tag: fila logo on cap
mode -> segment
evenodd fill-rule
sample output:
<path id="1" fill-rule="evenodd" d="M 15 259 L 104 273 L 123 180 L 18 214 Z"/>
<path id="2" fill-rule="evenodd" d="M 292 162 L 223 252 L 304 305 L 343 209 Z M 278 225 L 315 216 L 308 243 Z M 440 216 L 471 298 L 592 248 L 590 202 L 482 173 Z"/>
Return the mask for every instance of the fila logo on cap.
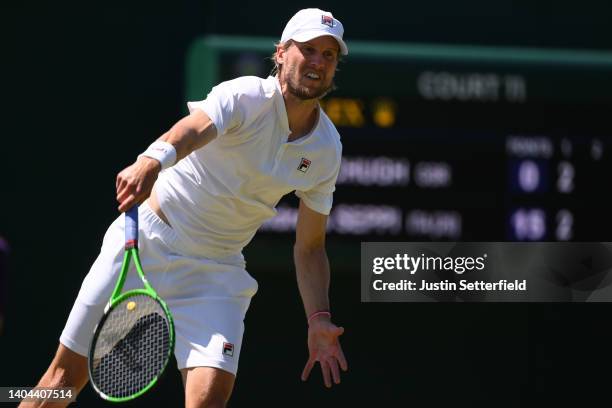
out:
<path id="1" fill-rule="evenodd" d="M 334 27 L 335 26 L 333 17 L 326 15 L 322 15 L 322 19 L 321 23 L 330 27 Z"/>
<path id="2" fill-rule="evenodd" d="M 305 158 L 301 158 L 301 160 L 300 164 L 297 169 L 298 170 L 304 173 L 306 173 L 310 166 L 311 165 L 311 161 Z"/>
<path id="3" fill-rule="evenodd" d="M 234 345 L 231 343 L 224 342 L 223 345 L 223 352 L 222 350 L 223 355 L 231 357 L 233 357 L 234 351 Z"/>

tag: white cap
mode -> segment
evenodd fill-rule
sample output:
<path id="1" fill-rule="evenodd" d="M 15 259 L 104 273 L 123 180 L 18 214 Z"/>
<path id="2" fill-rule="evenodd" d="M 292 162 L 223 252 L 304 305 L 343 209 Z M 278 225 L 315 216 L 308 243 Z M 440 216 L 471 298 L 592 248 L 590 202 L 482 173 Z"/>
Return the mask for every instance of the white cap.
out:
<path id="1" fill-rule="evenodd" d="M 300 42 L 305 42 L 318 37 L 328 35 L 334 37 L 337 41 L 340 47 L 341 55 L 348 55 L 348 49 L 342 38 L 344 31 L 342 23 L 338 20 L 334 18 L 331 12 L 324 11 L 316 8 L 309 8 L 298 11 L 288 22 L 282 34 L 280 42 L 283 43 L 291 39 Z"/>

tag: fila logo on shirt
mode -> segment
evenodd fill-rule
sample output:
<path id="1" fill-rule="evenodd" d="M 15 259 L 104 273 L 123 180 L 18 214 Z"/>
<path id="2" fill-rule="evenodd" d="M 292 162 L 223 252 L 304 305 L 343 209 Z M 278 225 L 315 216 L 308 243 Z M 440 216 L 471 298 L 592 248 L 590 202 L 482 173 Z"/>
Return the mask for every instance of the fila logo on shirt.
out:
<path id="1" fill-rule="evenodd" d="M 234 351 L 234 345 L 231 343 L 224 342 L 223 345 L 223 349 L 222 354 L 226 356 L 233 357 Z"/>
<path id="2" fill-rule="evenodd" d="M 301 160 L 300 164 L 297 169 L 298 170 L 304 173 L 306 173 L 310 166 L 311 165 L 311 161 L 305 158 L 301 158 Z"/>

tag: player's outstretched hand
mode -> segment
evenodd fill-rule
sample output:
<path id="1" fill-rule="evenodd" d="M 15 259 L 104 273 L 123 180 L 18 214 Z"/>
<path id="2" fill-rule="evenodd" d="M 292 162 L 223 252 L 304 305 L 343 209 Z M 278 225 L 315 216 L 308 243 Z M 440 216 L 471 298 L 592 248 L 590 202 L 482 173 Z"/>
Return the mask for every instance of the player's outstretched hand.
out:
<path id="1" fill-rule="evenodd" d="M 310 325 L 308 331 L 308 340 L 309 358 L 305 366 L 301 376 L 303 381 L 307 380 L 315 363 L 319 362 L 322 372 L 324 383 L 327 388 L 332 387 L 332 379 L 335 384 L 340 384 L 340 368 L 344 371 L 348 371 L 348 366 L 339 341 L 339 336 L 343 334 L 344 328 L 335 326 L 330 320 L 314 320 Z"/>
<path id="2" fill-rule="evenodd" d="M 128 210 L 133 206 L 141 203 L 148 198 L 159 173 L 162 169 L 159 161 L 142 155 L 135 163 L 121 171 L 117 176 L 116 181 L 116 198 L 119 204 L 118 211 L 123 212 Z"/>

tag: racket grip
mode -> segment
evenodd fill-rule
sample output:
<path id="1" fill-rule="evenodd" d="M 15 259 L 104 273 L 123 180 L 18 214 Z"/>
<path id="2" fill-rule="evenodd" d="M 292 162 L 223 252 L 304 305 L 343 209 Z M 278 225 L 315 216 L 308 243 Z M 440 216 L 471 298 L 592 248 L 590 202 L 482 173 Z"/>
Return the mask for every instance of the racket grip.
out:
<path id="1" fill-rule="evenodd" d="M 138 238 L 138 207 L 139 206 L 135 205 L 131 208 L 125 212 L 125 249 L 137 248 Z"/>

